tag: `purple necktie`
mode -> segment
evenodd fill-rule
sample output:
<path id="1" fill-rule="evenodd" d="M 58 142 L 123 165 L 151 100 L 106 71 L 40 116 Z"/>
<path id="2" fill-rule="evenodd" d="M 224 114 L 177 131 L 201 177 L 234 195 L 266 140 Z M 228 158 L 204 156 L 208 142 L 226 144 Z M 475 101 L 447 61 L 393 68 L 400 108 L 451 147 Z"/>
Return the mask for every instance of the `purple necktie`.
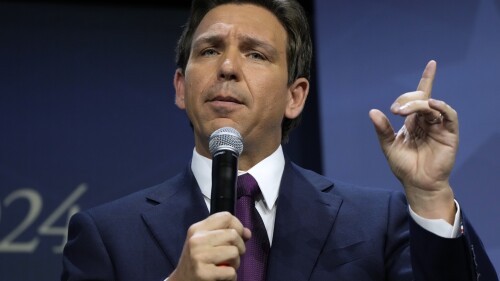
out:
<path id="1" fill-rule="evenodd" d="M 251 230 L 252 236 L 250 240 L 246 241 L 246 252 L 241 258 L 240 266 L 237 272 L 237 277 L 238 281 L 264 281 L 266 275 L 267 261 L 270 245 L 266 230 L 262 220 L 258 212 L 255 207 L 255 201 L 261 196 L 261 192 L 257 182 L 252 175 L 247 173 L 238 177 L 237 182 L 237 200 L 235 213 L 237 218 L 239 218 L 243 225 Z"/>

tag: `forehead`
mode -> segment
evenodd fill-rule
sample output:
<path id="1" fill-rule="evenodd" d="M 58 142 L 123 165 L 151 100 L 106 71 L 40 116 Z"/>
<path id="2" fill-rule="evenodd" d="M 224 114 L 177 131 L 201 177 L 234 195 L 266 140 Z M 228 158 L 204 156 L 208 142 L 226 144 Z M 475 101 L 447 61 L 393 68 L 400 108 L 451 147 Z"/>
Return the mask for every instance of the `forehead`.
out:
<path id="1" fill-rule="evenodd" d="M 193 37 L 194 41 L 201 37 L 216 36 L 227 36 L 231 35 L 235 36 L 254 37 L 261 40 L 267 41 L 279 48 L 285 46 L 287 37 L 286 31 L 280 22 L 274 14 L 268 10 L 262 7 L 250 4 L 224 4 L 211 9 L 204 17 L 197 28 Z"/>

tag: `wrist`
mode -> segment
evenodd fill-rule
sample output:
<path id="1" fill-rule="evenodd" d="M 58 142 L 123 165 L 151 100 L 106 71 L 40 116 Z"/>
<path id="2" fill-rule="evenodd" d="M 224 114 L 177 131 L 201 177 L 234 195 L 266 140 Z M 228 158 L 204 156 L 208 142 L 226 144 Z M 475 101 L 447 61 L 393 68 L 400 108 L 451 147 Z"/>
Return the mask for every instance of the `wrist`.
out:
<path id="1" fill-rule="evenodd" d="M 420 216 L 427 219 L 443 219 L 449 223 L 453 224 L 457 209 L 455 204 L 453 191 L 449 185 L 446 187 L 437 189 L 429 190 L 411 187 L 405 187 L 406 195 L 408 203 L 413 211 Z"/>

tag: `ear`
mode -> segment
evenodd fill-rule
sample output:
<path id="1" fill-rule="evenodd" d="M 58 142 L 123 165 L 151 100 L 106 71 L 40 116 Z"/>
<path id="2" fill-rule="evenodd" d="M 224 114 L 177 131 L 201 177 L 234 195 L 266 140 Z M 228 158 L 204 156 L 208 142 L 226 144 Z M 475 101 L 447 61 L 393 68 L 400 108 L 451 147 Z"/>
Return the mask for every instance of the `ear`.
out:
<path id="1" fill-rule="evenodd" d="M 186 108 L 185 103 L 185 84 L 184 86 L 185 79 L 184 75 L 181 70 L 182 69 L 178 68 L 175 73 L 174 78 L 174 86 L 176 94 L 175 101 L 175 103 L 179 108 L 184 110 Z"/>
<path id="2" fill-rule="evenodd" d="M 309 91 L 309 81 L 305 78 L 301 77 L 294 81 L 290 86 L 288 91 L 289 97 L 287 106 L 285 112 L 285 116 L 289 119 L 293 119 L 300 115 L 304 107 Z"/>

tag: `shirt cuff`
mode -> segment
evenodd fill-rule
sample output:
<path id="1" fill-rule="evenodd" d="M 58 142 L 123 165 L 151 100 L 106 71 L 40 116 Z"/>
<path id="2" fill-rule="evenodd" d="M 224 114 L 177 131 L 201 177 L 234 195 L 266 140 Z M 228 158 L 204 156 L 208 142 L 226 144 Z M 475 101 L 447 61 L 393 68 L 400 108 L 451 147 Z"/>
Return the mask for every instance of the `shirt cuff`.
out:
<path id="1" fill-rule="evenodd" d="M 426 230 L 434 234 L 444 238 L 455 238 L 459 236 L 460 229 L 462 223 L 460 213 L 461 215 L 460 207 L 457 201 L 455 199 L 455 203 L 457 210 L 455 216 L 454 223 L 453 225 L 449 224 L 446 220 L 442 219 L 427 219 L 420 216 L 413 211 L 409 205 L 409 211 L 410 215 L 416 223 Z"/>

